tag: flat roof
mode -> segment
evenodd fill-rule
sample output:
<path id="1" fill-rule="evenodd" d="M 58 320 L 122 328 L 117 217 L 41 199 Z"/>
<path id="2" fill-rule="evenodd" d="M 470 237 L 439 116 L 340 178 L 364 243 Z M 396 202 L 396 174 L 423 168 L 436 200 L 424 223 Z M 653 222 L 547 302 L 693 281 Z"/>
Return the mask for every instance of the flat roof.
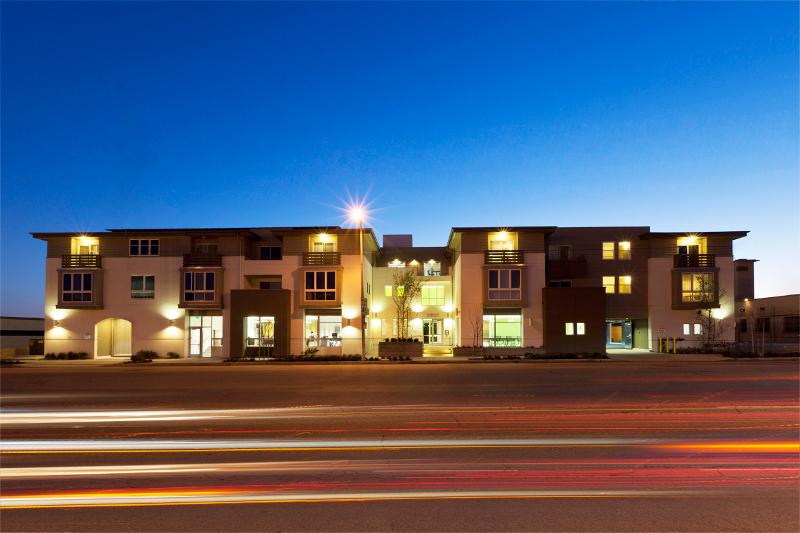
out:
<path id="1" fill-rule="evenodd" d="M 708 236 L 728 237 L 734 239 L 745 237 L 750 231 L 715 231 L 705 232 L 689 231 L 687 232 L 649 232 L 641 235 L 641 239 L 666 238 L 671 238 L 688 236 L 693 235 L 709 237 Z"/>

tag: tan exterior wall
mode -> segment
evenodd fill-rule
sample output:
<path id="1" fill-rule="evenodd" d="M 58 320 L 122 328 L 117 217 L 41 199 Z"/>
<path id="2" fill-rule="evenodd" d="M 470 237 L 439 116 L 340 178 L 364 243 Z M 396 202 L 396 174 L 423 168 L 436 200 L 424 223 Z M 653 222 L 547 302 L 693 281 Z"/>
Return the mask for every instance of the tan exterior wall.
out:
<path id="1" fill-rule="evenodd" d="M 523 335 L 522 342 L 523 346 L 541 347 L 544 343 L 543 316 L 543 295 L 542 290 L 545 286 L 545 253 L 541 252 L 525 252 L 525 268 L 526 306 L 523 310 L 522 322 L 523 328 Z"/>

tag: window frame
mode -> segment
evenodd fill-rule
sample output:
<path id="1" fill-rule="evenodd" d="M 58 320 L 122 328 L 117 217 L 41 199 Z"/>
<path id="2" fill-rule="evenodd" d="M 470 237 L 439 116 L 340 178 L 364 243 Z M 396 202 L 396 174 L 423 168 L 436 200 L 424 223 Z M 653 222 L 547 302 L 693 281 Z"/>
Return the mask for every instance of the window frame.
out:
<path id="1" fill-rule="evenodd" d="M 199 271 L 187 271 L 184 272 L 183 287 L 182 286 L 183 301 L 186 303 L 194 303 L 198 302 L 203 303 L 216 301 L 216 290 L 217 284 L 216 275 L 216 271 L 201 270 Z M 199 276 L 203 276 L 202 290 L 197 288 Z M 207 288 L 209 276 L 211 276 L 213 288 Z M 187 287 L 187 275 L 191 282 Z M 197 295 L 202 295 L 204 298 L 196 298 Z M 208 298 L 209 294 L 212 297 Z"/>
<path id="2" fill-rule="evenodd" d="M 632 293 L 632 276 L 629 275 L 617 276 L 617 294 L 624 294 L 628 295 Z M 626 278 L 627 283 L 623 284 L 623 278 Z M 623 286 L 625 288 L 623 291 Z"/>
<path id="3" fill-rule="evenodd" d="M 446 304 L 445 285 L 423 285 L 420 292 L 421 304 L 424 306 L 442 306 Z M 430 293 L 431 289 L 435 289 L 437 293 L 435 297 L 431 297 Z M 429 294 L 426 296 L 426 288 Z M 441 293 L 439 298 L 439 292 Z"/>
<path id="4" fill-rule="evenodd" d="M 601 247 L 601 254 L 602 260 L 616 260 L 616 243 L 612 241 L 603 241 Z M 610 250 L 608 246 L 608 245 L 610 245 Z"/>
<path id="5" fill-rule="evenodd" d="M 130 300 L 151 300 L 155 299 L 155 275 L 149 274 L 135 274 L 130 276 Z M 135 290 L 133 286 L 134 278 L 141 278 L 142 282 L 142 289 Z M 147 289 L 147 278 L 152 278 L 152 290 Z"/>
<path id="6" fill-rule="evenodd" d="M 681 272 L 679 280 L 680 284 L 680 303 L 685 304 L 711 302 L 715 302 L 715 284 L 713 272 Z M 701 290 L 706 277 L 710 278 L 710 282 L 712 291 Z M 699 282 L 700 288 L 695 288 L 695 284 L 699 276 L 705 279 Z M 687 276 L 690 281 L 688 291 L 685 287 L 685 280 Z"/>
<path id="7" fill-rule="evenodd" d="M 259 245 L 259 260 L 279 261 L 282 260 L 282 247 L 274 245 Z M 264 250 L 271 250 L 268 254 L 264 254 Z M 277 256 L 276 258 L 275 250 L 277 250 Z M 267 257 L 264 256 L 267 255 Z"/>
<path id="8" fill-rule="evenodd" d="M 783 317 L 782 326 L 782 330 L 784 334 L 800 334 L 800 315 L 788 315 Z M 790 325 L 790 321 L 795 323 L 790 327 L 786 327 Z"/>
<path id="9" fill-rule="evenodd" d="M 616 276 L 602 276 L 602 285 L 605 290 L 605 294 L 616 294 Z M 611 280 L 609 285 L 608 280 Z"/>
<path id="10" fill-rule="evenodd" d="M 521 268 L 491 268 L 486 270 L 486 294 L 487 300 L 494 301 L 522 301 L 523 272 Z M 493 287 L 493 273 L 497 285 Z M 503 286 L 504 280 L 507 286 Z M 513 285 L 516 280 L 517 286 Z"/>
<path id="11" fill-rule="evenodd" d="M 60 302 L 67 304 L 77 304 L 90 303 L 94 301 L 94 288 L 95 286 L 94 273 L 90 272 L 61 272 L 61 287 Z M 79 281 L 80 289 L 78 290 L 74 289 L 74 282 L 76 278 L 81 280 Z M 87 276 L 89 280 L 89 287 L 87 290 L 85 280 Z M 80 294 L 80 298 L 76 299 L 74 298 Z M 70 289 L 65 289 L 68 284 Z M 65 281 L 69 278 L 69 284 Z"/>
<path id="12" fill-rule="evenodd" d="M 631 260 L 632 252 L 632 245 L 630 241 L 618 241 L 617 244 L 617 260 Z"/>
<path id="13" fill-rule="evenodd" d="M 303 288 L 304 292 L 304 301 L 309 302 L 333 302 L 337 301 L 338 288 L 337 273 L 335 270 L 308 270 L 304 272 Z M 329 288 L 331 278 L 333 282 Z M 311 287 L 309 287 L 309 281 L 311 281 Z M 322 283 L 320 287 L 320 280 Z"/>
<path id="14" fill-rule="evenodd" d="M 155 257 L 160 256 L 160 239 L 143 239 L 139 238 L 133 239 L 129 239 L 129 245 L 128 249 L 130 257 Z M 143 245 L 146 241 L 147 253 L 142 253 Z M 136 253 L 134 253 L 134 248 L 135 246 Z M 153 253 L 154 247 L 156 251 Z"/>

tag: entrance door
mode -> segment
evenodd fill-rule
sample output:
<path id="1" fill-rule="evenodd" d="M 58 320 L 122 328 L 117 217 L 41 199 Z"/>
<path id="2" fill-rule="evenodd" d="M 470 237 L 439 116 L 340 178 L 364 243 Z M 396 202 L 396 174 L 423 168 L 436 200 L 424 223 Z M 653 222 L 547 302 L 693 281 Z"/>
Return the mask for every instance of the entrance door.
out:
<path id="1" fill-rule="evenodd" d="M 620 321 L 607 321 L 606 342 L 607 348 L 624 348 L 628 349 L 632 348 L 632 324 L 630 320 L 622 320 Z"/>
<path id="2" fill-rule="evenodd" d="M 442 340 L 442 319 L 423 319 L 423 344 L 441 344 Z"/>

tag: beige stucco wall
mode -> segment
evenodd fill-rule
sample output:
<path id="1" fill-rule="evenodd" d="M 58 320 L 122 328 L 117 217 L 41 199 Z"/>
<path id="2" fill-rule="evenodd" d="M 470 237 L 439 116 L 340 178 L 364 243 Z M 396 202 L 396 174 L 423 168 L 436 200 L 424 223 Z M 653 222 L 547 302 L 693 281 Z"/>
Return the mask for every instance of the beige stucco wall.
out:
<path id="1" fill-rule="evenodd" d="M 541 347 L 543 343 L 543 309 L 542 290 L 545 285 L 545 254 L 538 252 L 525 252 L 525 261 L 526 275 L 525 279 L 526 295 L 526 307 L 522 310 L 523 337 L 522 342 L 523 346 Z"/>
<path id="2" fill-rule="evenodd" d="M 460 253 L 457 267 L 460 289 L 459 317 L 460 321 L 460 340 L 459 345 L 468 346 L 475 344 L 475 337 L 474 330 L 477 326 L 480 330 L 478 340 L 482 337 L 483 319 L 483 276 L 484 252 L 478 253 Z"/>

